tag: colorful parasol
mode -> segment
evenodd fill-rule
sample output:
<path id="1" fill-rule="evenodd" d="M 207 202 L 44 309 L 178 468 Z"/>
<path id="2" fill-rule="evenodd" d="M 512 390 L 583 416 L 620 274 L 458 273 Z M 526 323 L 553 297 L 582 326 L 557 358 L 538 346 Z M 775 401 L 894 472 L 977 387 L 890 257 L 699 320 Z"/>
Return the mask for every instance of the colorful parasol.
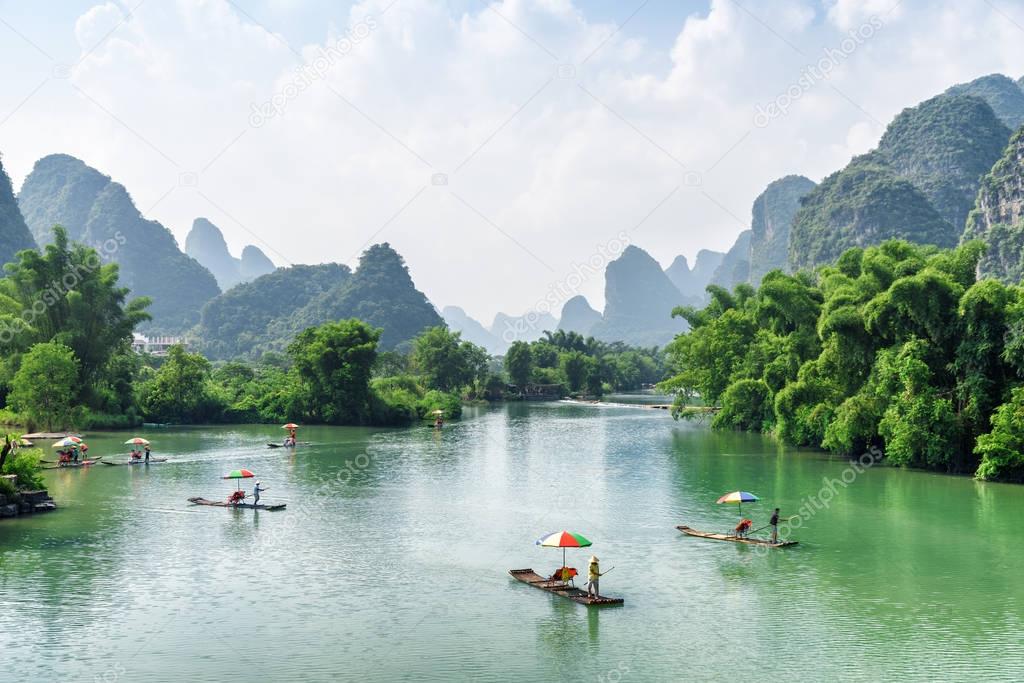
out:
<path id="1" fill-rule="evenodd" d="M 730 503 L 735 503 L 739 505 L 739 512 L 742 517 L 742 502 L 755 502 L 759 500 L 757 496 L 751 493 L 744 491 L 734 491 L 720 497 L 716 502 L 717 504 Z"/>
<path id="2" fill-rule="evenodd" d="M 239 479 L 238 486 L 239 491 L 241 487 L 240 480 L 246 478 L 251 478 L 256 477 L 254 473 L 247 469 L 240 469 L 234 470 L 223 476 L 222 479 Z"/>
<path id="3" fill-rule="evenodd" d="M 566 566 L 565 553 L 565 548 L 571 547 L 578 548 L 587 547 L 592 545 L 591 541 L 580 534 L 566 531 L 562 531 L 549 534 L 536 541 L 535 544 L 544 547 L 559 547 L 563 549 L 563 561 L 562 566 Z"/>
<path id="4" fill-rule="evenodd" d="M 82 439 L 78 437 L 69 436 L 71 437 L 66 437 L 52 444 L 52 448 L 74 448 L 82 443 Z"/>
<path id="5" fill-rule="evenodd" d="M 150 445 L 150 442 L 147 440 L 139 437 L 135 437 L 125 442 L 126 445 Z"/>
<path id="6" fill-rule="evenodd" d="M 284 425 L 281 428 L 290 430 L 299 428 L 298 427 L 298 425 L 294 423 L 288 423 Z"/>

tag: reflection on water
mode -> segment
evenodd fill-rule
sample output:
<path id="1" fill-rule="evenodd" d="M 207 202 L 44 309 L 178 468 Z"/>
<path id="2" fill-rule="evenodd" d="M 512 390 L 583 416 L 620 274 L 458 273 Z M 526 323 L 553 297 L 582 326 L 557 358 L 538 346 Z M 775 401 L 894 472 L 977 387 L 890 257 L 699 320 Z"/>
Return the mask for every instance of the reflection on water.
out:
<path id="1" fill-rule="evenodd" d="M 793 451 L 762 437 L 673 422 L 665 411 L 625 407 L 524 403 L 466 410 L 466 418 L 435 429 L 305 428 L 295 451 L 265 448 L 280 430 L 255 426 L 150 430 L 156 453 L 174 461 L 145 467 L 102 467 L 46 474 L 59 512 L 0 524 L 0 633 L 6 634 L 1 678 L 32 680 L 219 680 L 254 668 L 265 680 L 666 680 L 1019 680 L 1024 678 L 1019 571 L 1024 562 L 1018 531 L 1024 508 L 1024 488 L 874 466 L 838 488 L 796 533 L 801 545 L 781 552 L 685 537 L 674 525 L 724 531 L 736 523 L 738 509 L 713 503 L 723 492 L 745 488 L 763 497 L 742 511 L 762 527 L 776 504 L 790 515 L 842 475 L 847 462 L 818 453 Z M 546 575 L 560 565 L 561 553 L 533 546 L 539 536 L 564 527 L 593 539 L 594 548 L 568 551 L 569 565 L 583 568 L 592 550 L 612 572 L 602 580 L 602 592 L 626 598 L 623 608 L 590 609 L 512 581 L 507 569 L 531 566 Z M 289 504 L 283 512 L 192 507 L 187 497 L 224 498 L 235 485 L 221 475 L 248 466 L 269 489 L 262 500 Z M 91 436 L 92 453 L 115 456 L 124 434 Z"/>

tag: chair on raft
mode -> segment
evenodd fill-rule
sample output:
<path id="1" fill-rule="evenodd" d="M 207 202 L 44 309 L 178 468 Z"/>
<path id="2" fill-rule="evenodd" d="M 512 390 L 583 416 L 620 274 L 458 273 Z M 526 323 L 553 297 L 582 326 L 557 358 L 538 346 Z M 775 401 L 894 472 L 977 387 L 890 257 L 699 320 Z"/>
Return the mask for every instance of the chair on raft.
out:
<path id="1" fill-rule="evenodd" d="M 560 581 L 567 586 L 571 585 L 575 588 L 574 578 L 579 575 L 577 569 L 570 567 L 561 567 L 554 572 L 548 579 L 550 581 Z"/>

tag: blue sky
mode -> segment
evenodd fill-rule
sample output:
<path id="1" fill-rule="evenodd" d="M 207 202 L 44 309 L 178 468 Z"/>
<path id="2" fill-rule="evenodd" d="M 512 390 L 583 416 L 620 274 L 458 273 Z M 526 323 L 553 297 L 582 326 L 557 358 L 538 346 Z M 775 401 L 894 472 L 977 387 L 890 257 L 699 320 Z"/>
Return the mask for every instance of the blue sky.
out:
<path id="1" fill-rule="evenodd" d="M 74 154 L 125 185 L 146 217 L 163 222 L 182 244 L 194 218 L 204 215 L 220 227 L 236 255 L 246 243 L 258 244 L 279 265 L 332 260 L 353 263 L 368 243 L 387 240 L 405 256 L 415 281 L 439 307 L 456 303 L 487 323 L 498 310 L 519 314 L 543 304 L 559 312 L 566 279 L 623 239 L 643 247 L 666 267 L 679 253 L 692 258 L 700 248 L 726 250 L 750 221 L 750 203 L 771 180 L 796 172 L 817 181 L 875 145 L 893 115 L 956 84 L 991 72 L 1024 75 L 1024 1 L 902 0 L 714 0 L 709 2 L 525 0 L 476 1 L 372 0 L 339 3 L 291 0 L 187 0 L 24 2 L 0 0 L 0 155 L 17 188 L 38 158 L 55 152 Z M 599 308 L 603 305 L 603 278 L 597 273 L 572 286 Z"/>

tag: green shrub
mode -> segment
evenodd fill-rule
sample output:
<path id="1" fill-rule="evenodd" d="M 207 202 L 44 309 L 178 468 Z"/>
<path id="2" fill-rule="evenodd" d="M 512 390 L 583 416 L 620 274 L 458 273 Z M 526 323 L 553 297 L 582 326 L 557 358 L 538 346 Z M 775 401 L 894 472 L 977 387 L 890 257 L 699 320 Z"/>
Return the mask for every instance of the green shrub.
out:
<path id="1" fill-rule="evenodd" d="M 41 453 L 37 448 L 17 450 L 14 454 L 9 455 L 4 465 L 2 474 L 12 474 L 17 475 L 18 488 L 25 490 L 41 489 L 45 487 L 41 471 L 40 462 Z"/>
<path id="2" fill-rule="evenodd" d="M 444 410 L 443 417 L 447 419 L 452 419 L 461 417 L 462 405 L 460 397 L 456 394 L 442 392 L 438 390 L 430 390 L 417 403 L 418 416 L 422 419 L 430 419 L 434 417 L 433 410 Z"/>

